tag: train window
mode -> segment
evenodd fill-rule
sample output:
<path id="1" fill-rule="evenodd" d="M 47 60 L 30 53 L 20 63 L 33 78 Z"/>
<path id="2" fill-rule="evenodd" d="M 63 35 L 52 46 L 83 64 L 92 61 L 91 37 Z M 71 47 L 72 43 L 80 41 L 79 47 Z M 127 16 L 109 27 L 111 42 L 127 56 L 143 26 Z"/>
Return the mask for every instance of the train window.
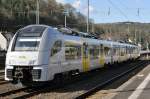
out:
<path id="1" fill-rule="evenodd" d="M 83 44 L 83 56 L 84 58 L 88 58 L 88 52 L 89 48 L 88 50 L 88 44 L 84 43 Z"/>
<path id="2" fill-rule="evenodd" d="M 103 56 L 104 54 L 104 47 L 102 43 L 100 46 L 100 55 Z"/>
<path id="3" fill-rule="evenodd" d="M 79 45 L 77 45 L 65 44 L 65 59 L 67 60 L 80 59 L 81 57 L 81 46 Z"/>
<path id="4" fill-rule="evenodd" d="M 51 56 L 55 55 L 57 53 L 61 50 L 62 44 L 62 42 L 60 41 L 56 41 L 53 46 L 51 50 Z"/>
<path id="5" fill-rule="evenodd" d="M 120 50 L 121 51 L 120 55 L 123 56 L 125 55 L 125 48 L 122 47 Z"/>
<path id="6" fill-rule="evenodd" d="M 110 48 L 108 47 L 104 47 L 104 51 L 105 55 L 106 56 L 110 55 Z"/>
<path id="7" fill-rule="evenodd" d="M 128 53 L 131 54 L 131 47 L 128 48 Z"/>
<path id="8" fill-rule="evenodd" d="M 39 47 L 40 40 L 40 36 L 41 37 L 43 33 L 46 28 L 47 27 L 39 26 L 32 26 L 25 28 L 18 31 L 17 33 L 17 37 L 16 37 L 14 42 L 13 43 L 12 51 L 37 51 Z"/>
<path id="9" fill-rule="evenodd" d="M 113 53 L 112 51 L 113 54 L 111 55 L 117 55 L 117 48 L 113 47 Z"/>
<path id="10" fill-rule="evenodd" d="M 92 45 L 94 46 L 90 46 L 89 53 L 90 51 L 90 57 L 91 59 L 95 59 L 98 58 L 99 52 L 99 46 Z"/>
<path id="11" fill-rule="evenodd" d="M 30 26 L 32 27 L 28 27 L 19 31 L 18 33 L 18 37 L 41 37 L 42 35 L 42 34 L 46 28 L 47 27 L 39 26 Z"/>
<path id="12" fill-rule="evenodd" d="M 126 54 L 128 54 L 128 47 L 126 45 Z"/>
<path id="13" fill-rule="evenodd" d="M 120 49 L 121 48 L 117 47 L 117 54 L 115 55 L 119 56 L 120 54 Z"/>
<path id="14" fill-rule="evenodd" d="M 37 38 L 33 37 L 31 38 L 27 37 L 29 38 L 25 37 L 18 37 L 16 40 L 16 41 L 13 47 L 12 51 L 37 51 L 39 47 L 40 39 L 41 38 Z"/>
<path id="15" fill-rule="evenodd" d="M 135 46 L 134 49 L 134 54 L 137 54 L 137 50 Z"/>

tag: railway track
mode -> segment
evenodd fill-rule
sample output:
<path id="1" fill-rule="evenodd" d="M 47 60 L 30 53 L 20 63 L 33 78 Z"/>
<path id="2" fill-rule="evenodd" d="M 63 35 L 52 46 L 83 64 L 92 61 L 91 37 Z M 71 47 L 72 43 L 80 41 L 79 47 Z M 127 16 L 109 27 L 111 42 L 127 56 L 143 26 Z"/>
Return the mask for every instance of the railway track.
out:
<path id="1" fill-rule="evenodd" d="M 4 81 L 4 74 L 5 74 L 4 70 L 0 70 L 0 85 L 2 81 L 3 83 Z"/>
<path id="2" fill-rule="evenodd" d="M 130 64 L 128 65 L 133 65 L 129 67 L 133 67 L 131 69 L 114 76 L 115 77 L 109 77 L 112 78 L 106 81 L 105 79 L 105 82 L 102 82 L 98 85 L 96 84 L 91 87 L 86 89 L 87 90 L 77 92 L 76 87 L 78 87 L 82 86 L 86 84 L 86 82 L 87 82 L 91 83 L 85 79 L 85 80 L 77 82 L 79 84 L 74 84 L 72 83 L 68 85 L 66 85 L 62 88 L 55 88 L 55 87 L 51 85 L 47 87 L 48 86 L 38 87 L 29 87 L 17 89 L 6 92 L 0 94 L 0 98 L 11 98 L 9 97 L 17 99 L 28 98 L 33 97 L 38 98 L 40 97 L 36 97 L 40 94 L 41 98 L 48 98 L 46 97 L 54 99 L 55 97 L 55 99 L 60 98 L 68 99 L 69 98 L 74 98 L 81 99 L 89 96 L 90 95 L 91 95 L 97 91 L 103 88 L 112 82 L 120 78 L 125 75 L 134 70 L 140 66 L 145 65 L 143 64 L 148 64 L 148 62 L 145 63 L 145 61 L 139 61 L 136 63 Z M 86 76 L 82 78 L 88 77 Z"/>
<path id="3" fill-rule="evenodd" d="M 0 85 L 6 84 L 10 82 L 7 81 L 0 81 Z"/>
<path id="4" fill-rule="evenodd" d="M 23 95 L 17 96 L 19 95 L 15 96 L 15 99 L 21 99 L 28 98 L 41 93 L 46 92 L 49 90 L 52 90 L 53 87 L 47 87 L 43 86 L 45 87 L 42 87 L 38 88 L 40 87 L 35 87 L 28 89 L 28 92 L 21 94 Z"/>
<path id="5" fill-rule="evenodd" d="M 9 99 L 9 98 L 13 99 L 11 98 L 16 99 L 22 99 L 27 98 L 40 93 L 44 92 L 48 90 L 51 90 L 55 87 L 50 86 L 46 87 L 47 86 L 42 86 L 38 87 L 36 86 L 34 87 L 26 87 L 22 88 L 9 91 L 5 92 L 0 94 L 0 98 L 5 98 L 3 99 L 8 98 Z"/>
<path id="6" fill-rule="evenodd" d="M 119 79 L 127 74 L 131 72 L 140 66 L 146 64 L 148 65 L 150 62 L 145 62 L 147 63 L 143 62 L 139 64 L 126 71 L 125 71 L 122 73 L 113 77 L 114 78 L 109 79 L 106 81 L 102 83 L 101 83 L 94 87 L 88 90 L 80 95 L 75 98 L 77 99 L 83 99 L 88 97 L 100 90 L 106 86 Z"/>
<path id="7" fill-rule="evenodd" d="M 11 98 L 9 97 L 13 98 L 17 97 L 19 95 L 20 95 L 29 89 L 28 87 L 24 87 L 26 88 L 21 88 L 9 91 L 2 93 L 0 93 L 0 98 L 6 99 L 4 98 Z M 14 96 L 15 96 L 16 97 L 14 97 Z"/>
<path id="8" fill-rule="evenodd" d="M 0 76 L 4 76 L 4 72 L 5 74 L 4 70 L 0 70 Z"/>
<path id="9" fill-rule="evenodd" d="M 10 82 L 4 80 L 4 70 L 0 70 L 0 85 L 5 84 Z"/>
<path id="10" fill-rule="evenodd" d="M 4 74 L 1 78 L 0 76 L 0 85 L 5 84 L 10 82 L 4 80 Z"/>

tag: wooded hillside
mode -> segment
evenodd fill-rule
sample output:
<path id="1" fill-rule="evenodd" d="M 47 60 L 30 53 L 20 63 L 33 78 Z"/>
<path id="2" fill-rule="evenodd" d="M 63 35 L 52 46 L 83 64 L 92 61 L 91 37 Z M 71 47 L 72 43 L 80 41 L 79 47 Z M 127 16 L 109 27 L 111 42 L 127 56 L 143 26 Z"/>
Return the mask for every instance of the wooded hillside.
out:
<path id="1" fill-rule="evenodd" d="M 14 32 L 18 29 L 27 25 L 36 23 L 36 0 L 0 0 L 0 31 L 5 31 Z M 150 24 L 146 23 L 141 23 L 127 22 L 117 23 L 97 24 L 91 23 L 93 22 L 90 18 L 90 32 L 94 32 L 96 34 L 101 38 L 107 39 L 118 40 L 122 40 L 126 41 L 130 39 L 132 41 L 138 43 L 142 43 L 142 44 L 146 49 L 146 44 L 148 41 L 150 45 Z M 64 11 L 68 11 L 67 20 L 67 25 L 68 27 L 77 29 L 79 31 L 86 32 L 86 16 L 85 16 L 81 13 L 76 11 L 75 7 L 74 9 L 70 4 L 62 4 L 58 3 L 54 0 L 39 0 L 40 2 L 40 24 L 46 24 L 48 25 L 57 27 L 58 26 L 64 26 Z"/>

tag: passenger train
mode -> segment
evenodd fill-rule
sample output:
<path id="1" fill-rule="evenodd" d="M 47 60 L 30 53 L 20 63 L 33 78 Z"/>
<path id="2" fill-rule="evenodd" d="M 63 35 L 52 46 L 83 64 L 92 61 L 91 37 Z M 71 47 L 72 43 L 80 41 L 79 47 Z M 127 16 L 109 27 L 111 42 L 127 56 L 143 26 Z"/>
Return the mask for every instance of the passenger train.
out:
<path id="1" fill-rule="evenodd" d="M 94 69 L 101 68 L 108 64 L 112 64 L 121 62 L 126 61 L 130 59 L 136 59 L 140 54 L 139 55 L 140 48 L 139 46 L 127 43 L 123 43 L 112 41 L 96 39 L 97 38 L 88 37 L 87 34 L 83 33 L 76 33 L 69 31 L 71 32 L 62 31 L 46 25 L 29 25 L 17 31 L 14 36 L 10 43 L 7 53 L 6 57 L 5 76 L 5 80 L 10 81 L 14 83 L 16 83 L 20 82 L 25 85 L 30 83 L 40 83 L 54 80 L 54 79 L 59 77 L 65 74 L 72 75 L 77 73 L 86 72 Z"/>

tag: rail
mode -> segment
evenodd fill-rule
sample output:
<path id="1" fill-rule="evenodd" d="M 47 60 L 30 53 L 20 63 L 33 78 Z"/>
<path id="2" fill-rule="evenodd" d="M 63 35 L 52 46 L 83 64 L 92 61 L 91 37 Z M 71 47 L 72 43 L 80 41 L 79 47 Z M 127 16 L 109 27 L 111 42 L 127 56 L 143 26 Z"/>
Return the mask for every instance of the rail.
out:
<path id="1" fill-rule="evenodd" d="M 105 86 L 110 84 L 115 81 L 119 79 L 127 74 L 131 72 L 140 66 L 145 64 L 149 64 L 149 62 L 145 62 L 147 63 L 143 62 L 141 63 L 126 71 L 118 75 L 117 75 L 114 77 L 102 83 L 101 83 L 93 88 L 80 95 L 75 98 L 78 99 L 83 99 L 91 95 L 105 87 Z"/>

